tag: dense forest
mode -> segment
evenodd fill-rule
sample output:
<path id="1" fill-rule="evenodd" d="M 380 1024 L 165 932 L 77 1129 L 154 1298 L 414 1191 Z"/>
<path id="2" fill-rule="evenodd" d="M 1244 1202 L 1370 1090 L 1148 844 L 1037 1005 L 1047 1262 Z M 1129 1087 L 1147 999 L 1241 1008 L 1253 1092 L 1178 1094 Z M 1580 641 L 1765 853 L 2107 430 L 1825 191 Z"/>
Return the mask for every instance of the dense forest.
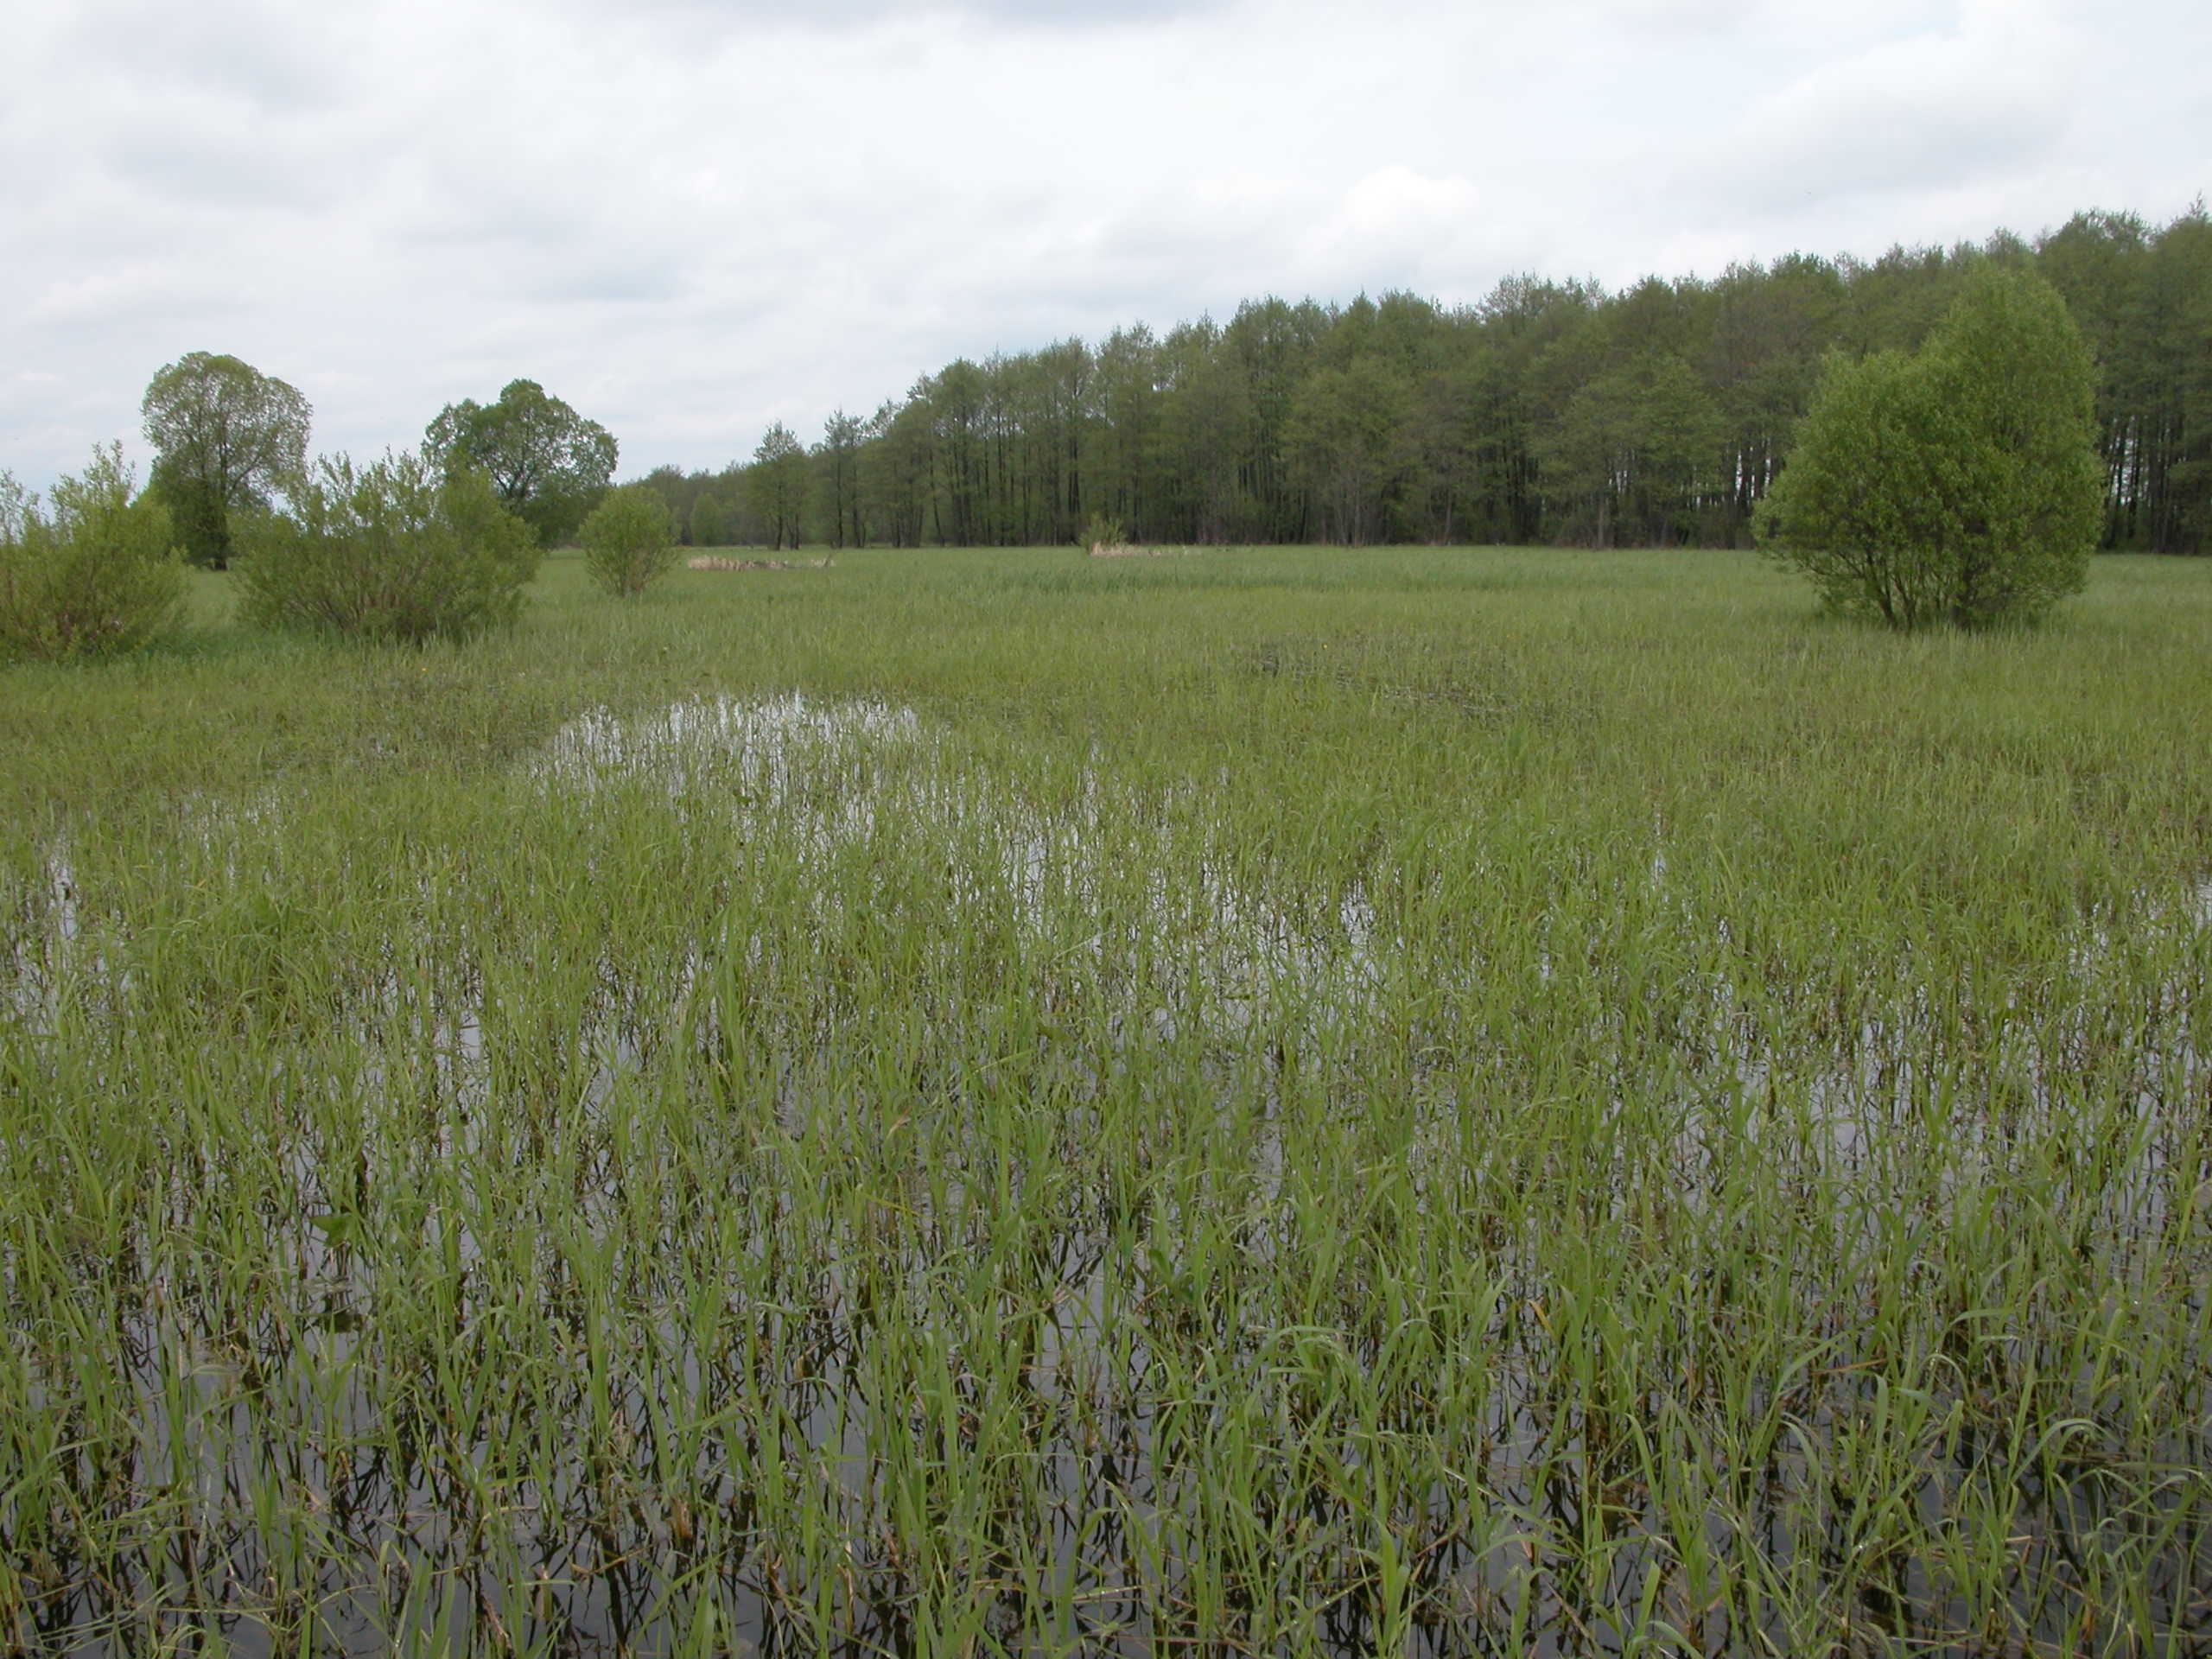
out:
<path id="1" fill-rule="evenodd" d="M 2031 265 L 2063 294 L 2097 360 L 2108 548 L 2191 553 L 2212 549 L 2212 219 L 2202 202 L 2157 230 L 2132 214 L 2086 213 L 2031 243 L 2002 232 L 1981 245 L 1893 250 L 1873 262 L 1796 255 L 1704 278 L 1649 279 L 1616 294 L 1587 282 L 1510 277 L 1478 304 L 1448 308 L 1403 292 L 1337 305 L 1265 298 L 1160 334 L 1141 324 L 1023 353 L 952 362 L 864 419 L 838 412 L 811 447 L 779 424 L 748 460 L 716 473 L 653 472 L 690 543 L 859 545 L 1067 543 L 1106 524 L 1132 540 L 1156 543 L 1494 543 L 1611 545 L 1748 545 L 1751 509 L 1778 473 L 1826 354 L 1916 346 L 1978 262 Z"/>

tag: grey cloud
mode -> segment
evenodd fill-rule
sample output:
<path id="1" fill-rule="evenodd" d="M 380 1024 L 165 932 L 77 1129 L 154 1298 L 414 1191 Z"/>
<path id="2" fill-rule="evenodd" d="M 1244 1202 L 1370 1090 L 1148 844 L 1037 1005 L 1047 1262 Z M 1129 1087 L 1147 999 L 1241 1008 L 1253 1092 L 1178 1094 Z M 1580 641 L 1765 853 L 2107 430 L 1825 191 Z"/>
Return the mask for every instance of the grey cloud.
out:
<path id="1" fill-rule="evenodd" d="M 588 245 L 594 226 L 590 216 L 576 204 L 560 201 L 547 195 L 505 188 L 487 181 L 474 188 L 427 193 L 393 210 L 387 226 L 395 243 L 448 256 L 457 251 L 514 249 L 544 257 L 557 257 Z"/>
<path id="2" fill-rule="evenodd" d="M 310 209 L 333 194 L 330 176 L 291 145 L 275 143 L 269 132 L 194 131 L 181 124 L 149 123 L 123 130 L 99 148 L 101 158 L 110 175 L 168 204 L 190 203 L 227 207 Z"/>
<path id="3" fill-rule="evenodd" d="M 553 305 L 609 305 L 639 306 L 677 301 L 689 290 L 690 284 L 673 262 L 615 261 L 602 263 L 563 261 L 541 271 L 521 289 L 519 296 L 531 302 Z"/>
<path id="4" fill-rule="evenodd" d="M 1230 0 L 970 0 L 969 3 L 951 9 L 993 20 L 1046 26 L 1107 26 L 1212 13 L 1225 9 Z M 884 6 L 879 10 L 893 12 L 898 7 Z"/>
<path id="5" fill-rule="evenodd" d="M 350 53 L 334 48 L 346 9 L 300 8 L 260 0 L 231 0 L 181 6 L 164 0 L 104 0 L 73 11 L 66 39 L 74 48 L 111 70 L 173 90 L 188 87 L 276 113 L 325 107 L 346 97 L 353 86 Z"/>
<path id="6" fill-rule="evenodd" d="M 1090 30 L 1146 25 L 1183 17 L 1199 17 L 1227 10 L 1236 0 L 940 0 L 935 3 L 914 3 L 912 0 L 817 0 L 801 8 L 783 0 L 646 0 L 645 10 L 712 29 L 717 25 L 753 28 L 766 25 L 781 29 L 823 31 L 925 18 L 950 18 L 1037 30 Z M 599 0 L 574 0 L 580 8 L 600 10 Z"/>

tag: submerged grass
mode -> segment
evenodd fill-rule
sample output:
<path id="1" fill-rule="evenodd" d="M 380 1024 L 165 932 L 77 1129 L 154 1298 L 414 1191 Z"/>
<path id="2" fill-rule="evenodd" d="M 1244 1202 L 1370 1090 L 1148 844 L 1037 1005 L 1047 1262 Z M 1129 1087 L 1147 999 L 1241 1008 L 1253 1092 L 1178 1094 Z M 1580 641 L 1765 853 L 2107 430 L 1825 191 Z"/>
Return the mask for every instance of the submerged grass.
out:
<path id="1" fill-rule="evenodd" d="M 135 664 L 0 681 L 0 1645 L 32 1653 L 241 1648 L 302 1652 L 2164 1653 L 2212 1643 L 2212 1081 L 2204 990 L 2212 950 L 2212 571 L 2182 562 L 2100 560 L 2088 595 L 2035 635 L 1891 639 L 1813 619 L 1796 585 L 1743 557 L 1419 550 L 1105 562 L 1059 552 L 841 555 L 834 572 L 677 575 L 636 605 L 605 605 L 557 560 L 514 637 L 401 654 L 269 645 L 227 630 L 212 577 L 195 644 Z"/>

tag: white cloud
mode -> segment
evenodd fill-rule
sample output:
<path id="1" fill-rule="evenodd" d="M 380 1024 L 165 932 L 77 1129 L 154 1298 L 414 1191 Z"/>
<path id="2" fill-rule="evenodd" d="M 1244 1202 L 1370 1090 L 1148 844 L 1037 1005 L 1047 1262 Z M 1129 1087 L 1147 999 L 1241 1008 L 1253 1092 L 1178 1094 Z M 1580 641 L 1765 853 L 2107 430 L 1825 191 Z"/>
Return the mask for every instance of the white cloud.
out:
<path id="1" fill-rule="evenodd" d="M 321 445 L 368 450 L 413 440 L 441 404 L 528 375 L 611 426 L 629 470 L 744 454 L 776 417 L 810 433 L 834 405 L 865 410 L 952 357 L 1023 349 L 1141 318 L 1160 327 L 1270 291 L 1332 298 L 1401 287 L 1471 301 L 1513 270 L 1627 280 L 1808 247 L 1826 252 L 2037 228 L 2093 204 L 2167 215 L 2212 183 L 2212 118 L 2197 70 L 2212 42 L 2195 10 L 2152 2 L 2117 29 L 2082 0 L 1871 0 L 1847 9 L 1795 0 L 1573 0 L 1554 8 L 1377 0 L 1355 12 L 1333 1 L 841 0 L 798 11 L 762 0 L 380 0 L 313 10 L 276 0 L 17 0 L 0 134 L 0 207 L 11 233 L 0 277 L 0 463 L 33 481 L 78 465 L 93 441 L 136 434 L 137 398 L 153 370 L 192 349 L 232 351 L 308 392 Z"/>
<path id="2" fill-rule="evenodd" d="M 2061 143 L 2072 110 L 2080 44 L 2072 32 L 2033 6 L 1972 3 L 1955 29 L 1885 40 L 1855 54 L 1815 63 L 1788 85 L 1756 100 L 1726 141 L 1746 187 L 1758 205 L 1793 212 L 1853 192 L 1950 189 L 1987 178 L 2030 171 L 2044 162 Z"/>
<path id="3" fill-rule="evenodd" d="M 1392 164 L 1364 175 L 1343 194 L 1330 216 L 1299 240 L 1299 265 L 1324 288 L 1338 288 L 1367 270 L 1389 270 L 1403 272 L 1402 286 L 1419 288 L 1433 273 L 1465 269 L 1478 243 L 1482 223 L 1480 191 L 1461 176 L 1432 177 L 1403 164 Z"/>

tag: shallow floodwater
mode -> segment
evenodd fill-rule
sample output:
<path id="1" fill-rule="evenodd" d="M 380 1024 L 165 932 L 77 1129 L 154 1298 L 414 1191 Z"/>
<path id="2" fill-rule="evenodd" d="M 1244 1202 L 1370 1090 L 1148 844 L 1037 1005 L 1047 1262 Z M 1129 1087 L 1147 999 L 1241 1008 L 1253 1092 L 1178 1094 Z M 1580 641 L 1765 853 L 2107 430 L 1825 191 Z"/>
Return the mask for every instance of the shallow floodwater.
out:
<path id="1" fill-rule="evenodd" d="M 745 861 L 656 952 L 537 923 L 537 893 L 468 888 L 462 849 L 416 872 L 424 916 L 454 882 L 512 943 L 450 962 L 379 939 L 247 1063 L 179 1014 L 151 1040 L 159 939 L 90 905 L 57 850 L 6 999 L 29 1063 L 171 1066 L 183 1082 L 141 1167 L 162 1193 L 103 1255 L 78 1208 L 10 1329 L 23 1394 L 66 1443 L 14 1441 L 59 1474 L 0 1491 L 0 1640 L 37 1653 L 185 1650 L 910 1653 L 977 1651 L 1421 1653 L 2137 1651 L 2212 1643 L 2212 1402 L 2201 1293 L 2171 1289 L 2208 1259 L 2195 1129 L 2209 1073 L 2187 1033 L 2189 982 L 2154 988 L 2177 1012 L 2125 1031 L 2085 1001 L 2056 1028 L 1986 1018 L 1968 1052 L 1925 989 L 1817 1028 L 1779 1020 L 1773 984 L 1684 968 L 1630 988 L 1562 923 L 1505 982 L 1478 958 L 1502 913 L 1438 946 L 1367 887 L 1291 894 L 1209 836 L 1196 795 L 1146 799 L 1098 766 L 1026 773 L 901 707 L 791 697 L 580 719 L 524 770 L 529 809 L 561 825 L 729 838 Z M 2142 930 L 2212 926 L 2212 884 L 2081 928 L 2069 970 L 2088 983 Z M 2192 1390 L 2145 1433 L 2124 1368 L 2153 1338 L 2188 1352 Z M 1953 1282 L 1955 1256 L 2010 1274 L 2007 1229 L 2031 1235 L 2045 1282 Z M 77 1306 L 99 1308 L 92 1365 L 48 1333 Z M 2056 1285 L 2093 1262 L 2105 1343 Z M 1620 906 L 1665 905 L 1675 864 L 1659 850 Z M 232 1139 L 224 1088 L 251 1077 L 257 1144 Z M 70 1194 L 68 1147 L 11 1145 Z M 271 922 L 272 998 L 294 940 Z M 280 808 L 227 833 L 280 838 Z M 1694 961 L 1728 923 L 1666 947 Z"/>

